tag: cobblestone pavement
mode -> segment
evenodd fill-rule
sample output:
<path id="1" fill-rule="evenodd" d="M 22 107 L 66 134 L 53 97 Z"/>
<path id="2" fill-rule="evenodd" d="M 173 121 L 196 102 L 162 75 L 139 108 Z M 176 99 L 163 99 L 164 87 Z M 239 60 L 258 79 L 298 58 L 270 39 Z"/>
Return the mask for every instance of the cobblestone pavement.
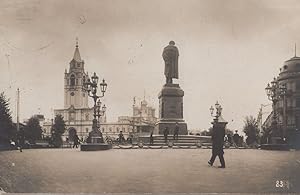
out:
<path id="1" fill-rule="evenodd" d="M 82 152 L 77 149 L 32 149 L 21 152 L 15 151 L 0 151 L 0 186 L 7 192 L 77 193 L 81 192 L 92 193 L 111 193 L 128 192 L 132 193 L 153 192 L 186 193 L 211 192 L 300 192 L 300 151 L 287 151 L 243 150 L 239 149 L 225 150 L 226 169 L 215 168 L 219 165 L 218 158 L 213 168 L 208 166 L 207 162 L 212 151 L 200 149 L 149 149 L 113 150 L 93 152 Z"/>

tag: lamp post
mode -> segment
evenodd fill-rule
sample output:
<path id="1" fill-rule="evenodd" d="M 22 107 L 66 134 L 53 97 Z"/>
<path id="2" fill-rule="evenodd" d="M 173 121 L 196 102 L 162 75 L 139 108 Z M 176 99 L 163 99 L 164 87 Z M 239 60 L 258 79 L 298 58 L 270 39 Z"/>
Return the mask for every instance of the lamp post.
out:
<path id="1" fill-rule="evenodd" d="M 213 126 L 213 134 L 217 135 L 215 134 L 222 135 L 224 138 L 225 134 L 225 129 L 228 122 L 223 119 L 222 115 L 222 111 L 223 109 L 221 105 L 217 101 L 215 105 L 215 109 L 212 105 L 209 110 L 210 110 L 210 115 L 214 117 L 212 122 L 211 123 Z"/>
<path id="2" fill-rule="evenodd" d="M 100 127 L 100 116 L 103 116 L 106 110 L 106 106 L 104 105 L 101 107 L 102 102 L 101 104 L 100 98 L 104 97 L 107 87 L 107 84 L 103 78 L 102 82 L 100 84 L 101 95 L 97 95 L 98 83 L 99 78 L 96 74 L 95 71 L 90 80 L 89 77 L 86 83 L 84 83 L 84 87 L 87 92 L 88 92 L 88 96 L 92 98 L 94 102 L 94 112 L 93 116 L 94 116 L 92 127 L 92 132 L 94 133 L 98 133 L 102 139 L 101 142 L 103 142 L 103 139 L 101 131 L 99 131 Z"/>
<path id="3" fill-rule="evenodd" d="M 211 116 L 215 117 L 214 120 L 214 122 L 218 122 L 220 115 L 221 117 L 222 109 L 223 109 L 219 103 L 218 104 L 218 100 L 215 105 L 215 109 L 214 108 L 212 105 L 209 110 L 210 110 Z M 214 111 L 216 108 L 216 112 L 214 114 Z"/>
<path id="4" fill-rule="evenodd" d="M 283 101 L 283 132 L 281 132 L 281 136 L 282 140 L 286 135 L 286 128 L 287 124 L 286 117 L 286 95 L 287 89 L 285 85 L 280 85 L 277 79 L 274 77 L 273 81 L 270 83 L 272 84 L 268 83 L 266 88 L 265 89 L 269 100 L 272 101 L 272 104 L 273 114 L 271 127 L 277 130 L 278 130 L 278 122 L 276 106 L 277 102 L 282 99 Z"/>

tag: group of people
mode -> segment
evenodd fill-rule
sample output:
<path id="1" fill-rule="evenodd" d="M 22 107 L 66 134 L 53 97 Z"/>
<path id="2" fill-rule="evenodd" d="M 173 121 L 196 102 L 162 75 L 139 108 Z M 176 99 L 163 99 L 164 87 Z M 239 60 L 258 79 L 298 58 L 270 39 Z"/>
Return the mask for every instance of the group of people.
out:
<path id="1" fill-rule="evenodd" d="M 237 132 L 237 130 L 236 130 L 234 135 L 232 136 L 231 134 L 227 134 L 225 138 L 225 141 L 231 146 L 237 147 L 241 147 L 243 144 L 243 136 L 240 136 Z"/>
<path id="2" fill-rule="evenodd" d="M 179 130 L 179 126 L 177 122 L 176 122 L 174 130 L 173 139 L 174 140 L 178 140 Z M 166 126 L 163 132 L 165 143 L 166 143 L 168 142 L 169 128 L 167 127 Z M 151 138 L 151 135 L 150 136 Z M 151 142 L 151 139 L 150 140 Z"/>

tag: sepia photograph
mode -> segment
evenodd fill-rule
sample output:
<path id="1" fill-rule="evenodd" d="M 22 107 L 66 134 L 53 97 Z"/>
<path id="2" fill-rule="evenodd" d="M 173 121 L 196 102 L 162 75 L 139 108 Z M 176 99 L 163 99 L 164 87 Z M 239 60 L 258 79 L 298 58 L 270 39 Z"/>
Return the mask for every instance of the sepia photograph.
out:
<path id="1" fill-rule="evenodd" d="M 267 194 L 280 193 L 285 194 L 300 193 L 300 1 L 294 0 L 90 0 L 0 0 L 0 194 L 121 194 L 204 194 L 234 193 Z"/>

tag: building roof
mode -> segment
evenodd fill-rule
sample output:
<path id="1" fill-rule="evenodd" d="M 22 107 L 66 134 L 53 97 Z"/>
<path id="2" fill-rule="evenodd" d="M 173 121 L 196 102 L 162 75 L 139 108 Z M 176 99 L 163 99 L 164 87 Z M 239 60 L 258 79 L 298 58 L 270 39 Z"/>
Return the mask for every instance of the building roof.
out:
<path id="1" fill-rule="evenodd" d="M 300 57 L 295 56 L 290 59 L 286 61 L 285 62 L 282 68 L 282 72 L 296 72 L 300 71 Z"/>
<path id="2" fill-rule="evenodd" d="M 77 43 L 76 46 L 74 54 L 73 59 L 78 62 L 82 62 L 79 50 L 78 45 Z"/>

